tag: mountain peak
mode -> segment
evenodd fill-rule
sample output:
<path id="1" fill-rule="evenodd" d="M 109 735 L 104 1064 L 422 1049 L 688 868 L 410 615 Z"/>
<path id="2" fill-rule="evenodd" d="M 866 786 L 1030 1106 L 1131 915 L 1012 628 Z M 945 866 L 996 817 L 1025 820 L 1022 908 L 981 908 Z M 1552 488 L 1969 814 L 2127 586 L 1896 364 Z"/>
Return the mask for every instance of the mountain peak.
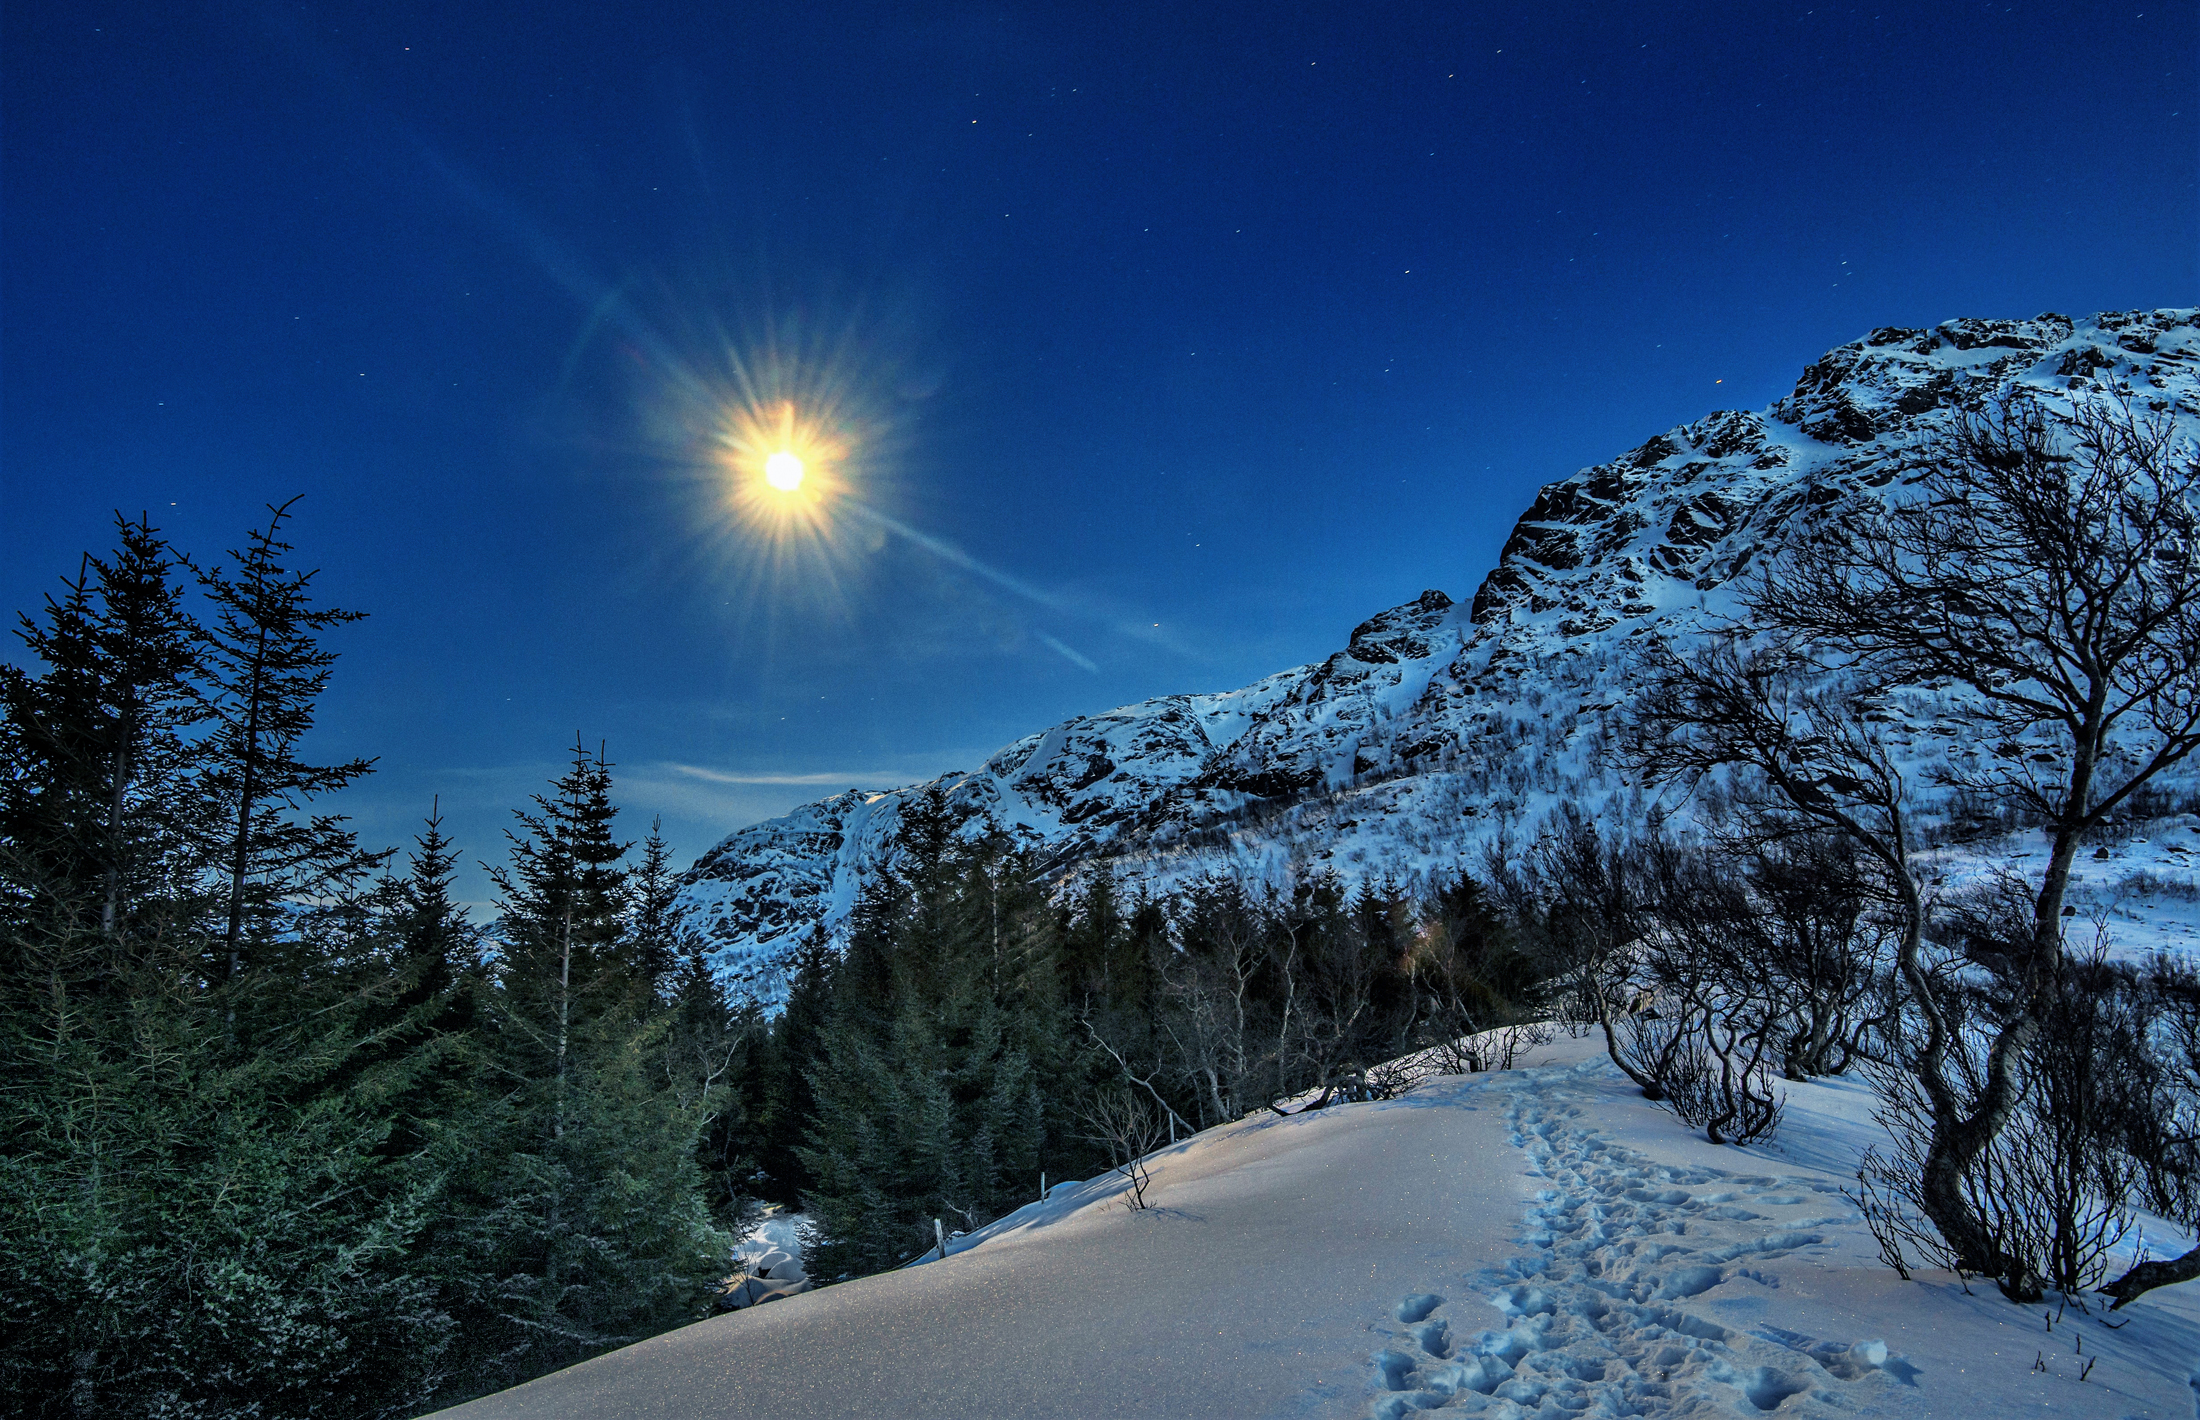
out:
<path id="1" fill-rule="evenodd" d="M 1928 329 L 1884 327 L 1813 360 L 1790 393 L 1761 412 L 1715 411 L 1539 490 L 1464 612 L 1437 589 L 1360 622 L 1337 653 L 1231 692 L 1165 697 L 1077 718 L 1012 743 L 976 770 L 897 790 L 844 793 L 734 833 L 688 870 L 682 897 L 728 971 L 772 995 L 778 964 L 807 931 L 844 922 L 864 876 L 891 862 L 902 803 L 936 786 L 971 832 L 1003 831 L 1067 868 L 1100 859 L 1161 884 L 1208 866 L 1426 876 L 1474 863 L 1492 833 L 1564 798 L 1589 805 L 1632 792 L 1615 776 L 1605 715 L 1628 696 L 1633 648 L 1654 622 L 1678 633 L 1731 606 L 1733 586 L 1798 518 L 1903 487 L 1919 446 L 1957 416 L 2024 388 L 2055 400 L 2107 395 L 2200 432 L 2200 334 L 2192 308 L 2009 320 L 1955 319 Z"/>

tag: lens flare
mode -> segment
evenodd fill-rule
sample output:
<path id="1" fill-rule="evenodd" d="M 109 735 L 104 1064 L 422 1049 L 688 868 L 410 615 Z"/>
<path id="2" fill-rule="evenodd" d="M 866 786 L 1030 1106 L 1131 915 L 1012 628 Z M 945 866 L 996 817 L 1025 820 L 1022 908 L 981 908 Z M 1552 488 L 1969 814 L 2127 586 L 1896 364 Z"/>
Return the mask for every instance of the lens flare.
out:
<path id="1" fill-rule="evenodd" d="M 788 397 L 743 382 L 721 392 L 707 446 L 734 519 L 748 535 L 784 545 L 796 540 L 828 545 L 835 540 L 835 524 L 850 494 L 858 438 L 844 411 L 812 389 Z M 767 382 L 781 388 L 801 382 L 780 377 Z"/>
<path id="2" fill-rule="evenodd" d="M 865 511 L 894 504 L 907 439 L 902 414 L 912 405 L 899 351 L 908 341 L 897 325 L 795 308 L 742 321 L 731 318 L 732 303 L 706 289 L 665 293 L 660 321 L 622 331 L 648 439 L 685 503 L 678 554 L 687 567 L 716 583 L 713 599 L 731 618 L 764 626 L 774 638 L 788 627 L 854 623 L 873 607 L 884 535 Z"/>
<path id="3" fill-rule="evenodd" d="M 719 323 L 708 300 L 667 303 L 679 312 L 662 332 L 627 315 L 619 330 L 642 387 L 652 441 L 696 499 L 688 529 L 690 554 L 724 584 L 721 603 L 740 619 L 763 622 L 774 639 L 793 628 L 823 626 L 820 614 L 854 630 L 878 623 L 889 578 L 903 578 L 911 567 L 896 547 L 1048 616 L 1107 629 L 1128 638 L 1166 644 L 1143 620 L 1024 580 L 901 517 L 913 419 L 945 382 L 945 368 L 904 352 L 916 343 L 906 319 L 824 321 L 797 311 L 735 329 Z M 1026 641 L 1096 674 L 1101 664 L 1063 639 L 1032 627 Z M 907 584 L 897 579 L 893 596 L 906 600 Z"/>

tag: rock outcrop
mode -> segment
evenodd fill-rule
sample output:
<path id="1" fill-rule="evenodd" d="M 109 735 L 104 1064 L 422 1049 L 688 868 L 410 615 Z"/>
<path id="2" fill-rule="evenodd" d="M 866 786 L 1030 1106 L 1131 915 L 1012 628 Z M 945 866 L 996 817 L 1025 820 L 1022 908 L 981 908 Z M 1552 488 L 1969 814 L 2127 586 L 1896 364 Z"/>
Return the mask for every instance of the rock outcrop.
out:
<path id="1" fill-rule="evenodd" d="M 1761 412 L 1719 411 L 1540 490 L 1467 606 L 1436 590 L 1365 620 L 1333 656 L 1227 693 L 1169 696 L 1069 721 L 1010 744 L 976 770 L 905 788 L 845 793 L 731 834 L 685 874 L 682 898 L 731 973 L 769 994 L 776 966 L 813 927 L 836 928 L 852 906 L 864 875 L 890 859 L 901 806 L 936 786 L 971 831 L 1006 831 L 1068 869 L 1104 857 L 1130 873 L 1165 879 L 1220 861 L 1276 872 L 1310 864 L 1411 877 L 1472 862 L 1484 843 L 1562 798 L 1595 803 L 1634 793 L 1615 770 L 1607 716 L 1632 685 L 1632 647 L 1655 625 L 1676 636 L 1730 609 L 1735 582 L 1801 519 L 1837 515 L 1856 498 L 1894 498 L 1915 475 L 1922 452 L 1956 416 L 2025 386 L 2055 399 L 2114 397 L 2200 433 L 2200 312 L 2178 309 L 2010 321 L 1954 320 L 1928 330 L 1882 328 L 1811 363 L 1791 394 Z"/>

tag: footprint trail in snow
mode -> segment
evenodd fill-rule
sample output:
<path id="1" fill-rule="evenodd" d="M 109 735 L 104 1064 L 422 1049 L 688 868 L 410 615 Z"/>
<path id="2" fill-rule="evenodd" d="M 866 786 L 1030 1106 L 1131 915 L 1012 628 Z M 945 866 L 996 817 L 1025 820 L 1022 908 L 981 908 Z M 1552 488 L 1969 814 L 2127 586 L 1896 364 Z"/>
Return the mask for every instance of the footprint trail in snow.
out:
<path id="1" fill-rule="evenodd" d="M 1510 1136 L 1547 1182 L 1529 1211 L 1524 1253 L 1487 1275 L 1488 1299 L 1508 1320 L 1504 1329 L 1454 1334 L 1437 1294 L 1407 1296 L 1395 1308 L 1388 1344 L 1374 1356 L 1373 1420 L 1394 1420 L 1426 1409 L 1515 1420 L 1615 1416 L 1896 1416 L 1909 1412 L 1909 1368 L 1878 1340 L 1824 1341 L 1763 1325 L 1745 1333 L 1692 1312 L 1685 1303 L 1730 1281 L 1776 1292 L 1779 1262 L 1824 1246 L 1829 1228 L 1861 1225 L 1835 1186 L 1818 1179 L 1732 1173 L 1710 1168 L 1665 1165 L 1602 1138 L 1586 1125 L 1567 1071 L 1538 1072 L 1511 1083 Z"/>

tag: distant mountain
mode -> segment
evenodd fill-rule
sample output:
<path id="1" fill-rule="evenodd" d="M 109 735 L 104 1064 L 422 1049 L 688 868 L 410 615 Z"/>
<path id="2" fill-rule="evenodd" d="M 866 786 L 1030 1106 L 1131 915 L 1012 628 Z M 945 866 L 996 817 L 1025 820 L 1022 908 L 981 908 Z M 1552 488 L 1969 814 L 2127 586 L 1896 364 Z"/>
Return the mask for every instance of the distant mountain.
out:
<path id="1" fill-rule="evenodd" d="M 1162 697 L 1061 724 L 1008 745 L 977 770 L 902 789 L 848 792 L 732 833 L 684 875 L 682 900 L 717 943 L 723 968 L 768 993 L 784 955 L 817 923 L 834 930 L 852 906 L 864 875 L 889 859 L 902 805 L 936 784 L 973 833 L 998 828 L 1068 867 L 1106 857 L 1127 874 L 1164 882 L 1210 865 L 1274 873 L 1323 864 L 1350 878 L 1387 873 L 1408 881 L 1471 862 L 1500 828 L 1533 823 L 1548 806 L 1568 797 L 1593 809 L 1636 794 L 1617 775 L 1606 717 L 1629 693 L 1635 644 L 1655 625 L 1676 636 L 1730 609 L 1731 585 L 1797 519 L 1900 488 L 1915 450 L 1963 411 L 2023 385 L 2064 398 L 2111 394 L 2200 432 L 2200 311 L 2180 309 L 2007 321 L 1956 319 L 1929 330 L 1883 328 L 1810 364 L 1791 394 L 1759 413 L 1719 411 L 1540 490 L 1467 607 L 1436 590 L 1364 621 L 1335 655 L 1227 693 Z M 1929 710 L 1907 729 L 1924 755 L 1958 729 Z"/>

